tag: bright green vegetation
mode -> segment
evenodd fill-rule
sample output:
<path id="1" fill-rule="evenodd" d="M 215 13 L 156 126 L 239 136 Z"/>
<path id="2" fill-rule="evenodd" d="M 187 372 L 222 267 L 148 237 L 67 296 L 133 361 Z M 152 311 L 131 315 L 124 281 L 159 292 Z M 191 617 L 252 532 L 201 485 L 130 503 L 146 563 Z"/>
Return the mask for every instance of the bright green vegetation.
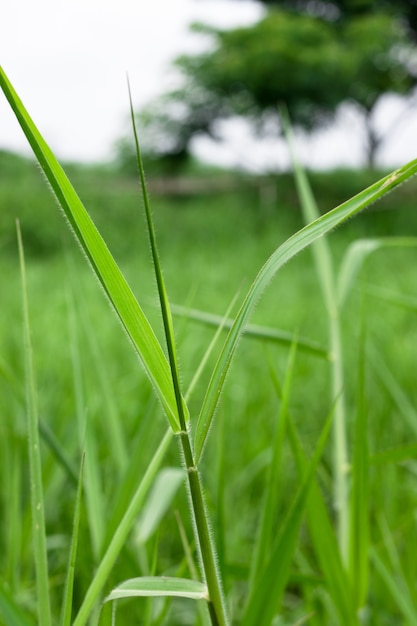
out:
<path id="1" fill-rule="evenodd" d="M 413 208 L 416 185 L 410 182 L 322 240 L 321 248 L 306 250 L 283 267 L 263 295 L 249 322 L 289 333 L 287 342 L 241 337 L 199 465 L 231 624 L 270 624 L 275 613 L 277 625 L 410 624 L 417 623 L 415 530 L 417 433 L 415 361 L 417 295 L 415 289 L 417 214 Z M 48 624 L 49 597 L 53 624 L 112 624 L 112 601 L 100 606 L 103 598 L 135 597 L 117 601 L 116 624 L 211 624 L 204 602 L 208 591 L 200 569 L 178 449 L 159 403 L 123 331 L 64 224 L 37 168 L 10 155 L 0 155 L 1 273 L 0 347 L 1 449 L 0 622 L 12 625 Z M 277 180 L 277 197 L 268 203 L 243 177 L 239 191 L 172 199 L 151 196 L 160 258 L 170 302 L 224 317 L 236 293 L 238 299 L 226 316 L 234 318 L 262 263 L 304 223 L 293 180 L 286 176 Z M 165 343 L 140 196 L 135 181 L 111 171 L 71 167 L 69 176 L 123 270 L 161 345 Z M 210 354 L 206 354 L 216 328 L 182 316 L 174 319 L 182 391 L 188 405 L 197 456 L 206 430 L 197 426 L 198 415 L 226 336 L 223 330 Z M 29 475 L 28 422 L 32 440 L 37 419 L 41 438 L 40 449 L 49 585 L 43 588 L 42 538 L 33 542 L 31 503 L 32 488 Z M 324 212 L 377 180 L 375 174 L 336 173 L 311 177 L 320 210 Z M 23 333 L 21 281 L 14 228 L 14 217 L 20 217 L 26 263 L 28 316 Z M 304 339 L 334 353 L 336 333 L 340 333 L 343 389 L 332 390 L 336 362 L 305 348 Z M 131 527 L 102 579 L 103 558 L 126 530 L 126 511 L 131 511 Z M 338 418 L 346 432 L 346 451 L 337 451 L 335 425 Z M 89 611 L 79 614 L 90 585 L 96 583 L 98 591 Z M 300 172 L 299 185 L 311 220 L 314 212 Z M 335 484 L 343 453 L 349 462 L 342 473 L 342 495 Z M 187 391 L 205 354 L 208 360 L 189 397 Z M 329 316 L 332 305 L 342 303 L 336 316 Z M 343 515 L 332 505 L 340 495 Z M 78 480 L 84 450 L 81 490 Z M 345 274 L 338 269 L 347 257 Z M 343 401 L 345 417 L 337 417 Z M 350 246 L 365 238 L 373 242 Z"/>

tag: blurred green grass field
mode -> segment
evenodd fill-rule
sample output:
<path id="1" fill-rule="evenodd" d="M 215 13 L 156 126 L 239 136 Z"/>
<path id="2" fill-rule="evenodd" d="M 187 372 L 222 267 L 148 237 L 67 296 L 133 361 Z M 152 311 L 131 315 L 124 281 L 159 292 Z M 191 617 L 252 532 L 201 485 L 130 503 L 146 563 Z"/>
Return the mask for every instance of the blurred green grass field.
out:
<path id="1" fill-rule="evenodd" d="M 29 297 L 41 420 L 54 434 L 77 473 L 85 429 L 92 429 L 97 465 L 97 482 L 105 536 L 112 531 L 121 478 L 133 462 L 140 477 L 166 427 L 150 387 L 122 331 L 58 211 L 37 167 L 19 156 L 0 153 L 0 388 L 1 408 L 0 442 L 1 493 L 0 574 L 3 587 L 14 592 L 32 624 L 34 597 L 27 456 L 21 292 L 14 219 L 20 219 L 27 261 Z M 349 416 L 355 417 L 361 320 L 365 319 L 369 354 L 365 379 L 371 454 L 375 456 L 371 472 L 371 531 L 374 545 L 381 546 L 384 523 L 388 526 L 402 560 L 403 573 L 409 583 L 417 578 L 417 547 L 408 538 L 414 533 L 417 492 L 415 488 L 417 416 L 416 356 L 417 332 L 417 248 L 380 250 L 369 257 L 342 314 Z M 242 296 L 265 260 L 279 244 L 303 225 L 291 174 L 259 178 L 204 169 L 186 175 L 207 179 L 207 193 L 166 196 L 150 193 L 168 294 L 173 303 L 222 315 L 240 287 Z M 252 550 L 270 445 L 279 405 L 269 371 L 270 363 L 283 378 L 289 349 L 244 337 L 227 382 L 215 431 L 209 442 L 202 466 L 226 588 L 236 608 L 242 601 Z M 162 332 L 137 180 L 112 167 L 67 167 L 70 178 L 151 319 Z M 311 253 L 307 250 L 285 267 L 261 300 L 253 321 L 327 344 L 327 325 Z M 49 556 L 52 570 L 52 600 L 57 606 L 62 589 L 76 492 L 50 446 L 42 444 Z M 417 235 L 416 184 L 411 182 L 328 237 L 337 264 L 352 241 L 363 237 Z M 298 427 L 307 451 L 314 445 L 330 408 L 327 361 L 298 351 L 289 411 Z M 129 542 L 114 568 L 108 588 L 138 573 L 157 548 L 157 573 L 176 572 L 183 555 L 173 506 L 147 547 Z M 286 603 L 285 624 L 292 624 L 311 607 L 317 611 L 310 624 L 338 624 L 321 608 L 314 585 L 319 575 L 306 532 L 302 534 Z M 337 171 L 310 175 L 320 210 L 327 211 L 380 177 L 374 172 Z M 178 316 L 175 320 L 182 377 L 186 388 L 215 330 Z M 382 626 L 401 623 L 397 606 L 377 575 L 371 585 L 371 607 L 367 624 Z M 82 599 L 96 556 L 83 509 L 77 563 L 75 601 Z M 283 512 L 295 488 L 296 472 L 288 449 L 280 499 Z M 177 602 L 166 624 L 195 624 L 195 615 L 187 602 Z M 127 458 L 115 457 L 111 425 L 112 416 L 121 423 Z M 144 601 L 138 599 L 119 609 L 139 624 Z M 191 412 L 198 410 L 210 366 L 190 400 Z M 401 460 L 378 465 L 378 454 L 398 447 Z M 330 493 L 330 453 L 321 467 L 322 486 Z M 230 191 L 217 189 L 212 181 L 232 180 Z M 82 404 L 87 426 L 77 419 L 77 402 Z M 178 465 L 175 448 L 166 463 Z M 191 542 L 190 520 L 182 519 Z M 185 489 L 179 489 L 178 503 L 186 498 Z M 126 498 L 136 485 L 126 483 Z"/>

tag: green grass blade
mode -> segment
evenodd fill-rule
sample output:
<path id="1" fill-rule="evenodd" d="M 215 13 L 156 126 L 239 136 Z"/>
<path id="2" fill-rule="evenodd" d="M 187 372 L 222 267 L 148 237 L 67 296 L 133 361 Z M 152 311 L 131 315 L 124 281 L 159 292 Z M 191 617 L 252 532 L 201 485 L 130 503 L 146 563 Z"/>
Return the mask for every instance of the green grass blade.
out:
<path id="1" fill-rule="evenodd" d="M 69 561 L 65 585 L 62 609 L 62 615 L 61 622 L 62 626 L 71 626 L 71 621 L 73 598 L 73 593 L 76 557 L 78 541 L 78 536 L 82 497 L 83 472 L 85 455 L 83 453 L 81 461 L 76 497 L 74 515 L 72 539 L 70 548 Z"/>
<path id="2" fill-rule="evenodd" d="M 350 244 L 345 253 L 339 270 L 338 279 L 338 295 L 337 297 L 340 308 L 343 305 L 352 287 L 352 285 L 363 264 L 368 256 L 375 251 L 387 248 L 400 247 L 400 248 L 417 246 L 417 239 L 409 237 L 388 237 L 382 238 L 359 239 Z"/>
<path id="3" fill-rule="evenodd" d="M 217 329 L 209 345 L 206 350 L 200 363 L 194 374 L 192 379 L 187 389 L 185 397 L 187 401 L 189 397 L 190 397 L 202 374 L 210 356 L 219 338 L 230 313 L 237 299 L 237 294 L 232 300 L 223 318 L 219 317 L 219 324 L 217 325 Z M 171 309 L 175 315 L 175 312 L 173 305 L 171 305 Z M 178 307 L 175 307 L 176 310 Z"/>
<path id="4" fill-rule="evenodd" d="M 161 597 L 165 596 L 186 598 L 198 600 L 199 599 L 208 599 L 208 594 L 206 585 L 200 582 L 194 580 L 170 577 L 140 577 L 125 581 L 119 585 L 105 598 L 104 602 L 125 598 L 138 597 Z"/>
<path id="5" fill-rule="evenodd" d="M 349 532 L 348 487 L 345 469 L 348 461 L 346 434 L 346 418 L 345 387 L 340 320 L 340 313 L 337 300 L 335 274 L 330 246 L 324 237 L 314 242 L 312 246 L 312 252 L 319 281 L 328 317 L 328 330 L 330 346 L 330 350 L 332 357 L 330 362 L 332 384 L 331 388 L 332 400 L 337 397 L 338 401 L 335 408 L 334 429 L 333 463 L 334 471 L 334 505 L 337 516 L 338 538 L 344 561 L 347 561 Z M 308 179 L 296 156 L 292 133 L 289 121 L 285 112 L 283 116 L 285 133 L 290 148 L 298 194 L 302 209 L 304 220 L 307 224 L 318 219 L 320 214 Z"/>
<path id="6" fill-rule="evenodd" d="M 154 229 L 146 187 L 143 167 L 137 134 L 132 101 L 129 89 L 131 117 L 135 141 L 137 159 L 142 187 L 148 229 L 163 321 L 173 385 L 174 389 L 180 426 L 179 440 L 187 473 L 190 496 L 191 509 L 195 524 L 196 539 L 200 548 L 201 562 L 209 593 L 208 605 L 212 620 L 213 626 L 227 626 L 228 623 L 221 577 L 217 565 L 214 543 L 209 526 L 208 513 L 204 500 L 201 480 L 193 454 L 190 433 L 188 429 L 189 415 L 187 407 L 182 397 L 171 311 L 161 270 Z"/>
<path id="7" fill-rule="evenodd" d="M 44 420 L 40 419 L 39 422 L 39 430 L 41 437 L 65 472 L 70 482 L 76 487 L 78 483 L 77 473 L 65 449 L 55 436 L 49 425 Z"/>
<path id="8" fill-rule="evenodd" d="M 87 408 L 88 404 L 85 399 L 83 369 L 80 356 L 79 341 L 76 324 L 74 307 L 70 307 L 69 312 L 69 330 L 76 410 L 80 448 L 85 451 L 84 487 L 92 549 L 95 561 L 97 562 L 102 551 L 105 529 L 105 507 L 103 495 L 103 490 L 99 465 L 93 415 L 88 414 Z"/>
<path id="9" fill-rule="evenodd" d="M 45 626 L 51 626 L 51 617 L 46 539 L 43 486 L 42 485 L 41 455 L 38 425 L 39 420 L 37 392 L 31 336 L 25 262 L 23 246 L 19 223 L 17 223 L 17 231 L 22 287 L 23 319 L 24 325 L 25 360 L 27 395 L 28 433 L 30 473 L 30 484 L 33 541 L 34 557 L 36 574 L 37 608 L 39 623 Z"/>
<path id="10" fill-rule="evenodd" d="M 353 448 L 353 455 L 351 467 L 351 487 L 349 557 L 349 568 L 355 606 L 358 611 L 366 604 L 368 592 L 369 564 L 369 464 L 367 408 L 365 398 L 365 336 L 364 329 L 362 329 L 359 350 L 358 376 L 359 374 L 358 389 L 357 412 L 355 423 L 355 434 Z"/>
<path id="11" fill-rule="evenodd" d="M 280 268 L 300 252 L 336 227 L 355 215 L 396 187 L 417 173 L 417 159 L 416 159 L 375 183 L 352 198 L 303 228 L 281 245 L 270 257 L 261 269 L 251 287 L 236 317 L 227 337 L 212 376 L 202 407 L 199 417 L 195 437 L 195 452 L 196 460 L 200 460 L 230 365 L 240 339 L 244 331 L 246 324 L 254 310 L 263 292 Z"/>
<path id="12" fill-rule="evenodd" d="M 324 581 L 332 602 L 340 617 L 341 623 L 347 626 L 358 626 L 355 610 L 352 601 L 352 595 L 350 582 L 342 561 L 333 522 L 331 519 L 317 480 L 314 478 L 307 504 L 306 517 L 316 557 L 324 576 Z M 302 449 L 293 421 L 288 419 L 288 431 L 290 444 L 297 466 L 301 478 L 305 474 L 308 462 L 305 454 Z"/>
<path id="13" fill-rule="evenodd" d="M 210 313 L 177 305 L 171 305 L 172 313 L 206 325 L 227 330 L 231 329 L 234 320 L 227 317 L 226 318 Z M 244 331 L 244 337 L 279 344 L 287 347 L 291 346 L 293 339 L 293 334 L 289 332 L 269 327 L 252 324 L 246 324 Z M 298 350 L 308 353 L 318 357 L 328 359 L 329 354 L 326 348 L 317 343 L 306 338 L 302 337 L 298 339 Z"/>
<path id="14" fill-rule="evenodd" d="M 182 469 L 178 468 L 164 468 L 157 476 L 147 501 L 142 511 L 135 533 L 135 539 L 137 543 L 144 544 L 153 534 L 156 530 L 161 520 L 169 508 L 178 490 L 184 481 L 184 474 Z"/>
<path id="15" fill-rule="evenodd" d="M 121 521 L 117 528 L 105 553 L 98 567 L 72 626 L 85 626 L 93 609 L 98 601 L 103 588 L 106 582 L 112 568 L 125 543 L 140 509 L 153 482 L 170 444 L 172 439 L 172 431 L 168 430 L 162 440 L 137 488 Z"/>
<path id="16" fill-rule="evenodd" d="M 156 241 L 156 236 L 151 213 L 150 206 L 141 154 L 137 132 L 130 87 L 128 83 L 131 116 L 139 174 L 142 190 L 147 226 L 151 249 L 153 263 L 156 279 L 168 353 L 171 372 L 172 381 L 174 389 L 179 423 L 182 431 L 186 431 L 189 420 L 189 414 L 188 409 L 182 397 L 174 332 L 171 310 L 162 273 Z"/>
<path id="17" fill-rule="evenodd" d="M 161 347 L 148 321 L 121 272 L 59 163 L 39 132 L 5 74 L 0 66 L 0 85 L 48 180 L 80 244 L 104 290 L 136 350 L 166 412 L 170 424 L 175 433 L 180 430 L 180 426 L 169 365 Z"/>
<path id="18" fill-rule="evenodd" d="M 274 536 L 274 521 L 278 506 L 279 492 L 279 482 L 281 466 L 282 452 L 286 432 L 289 398 L 295 361 L 297 345 L 296 341 L 293 342 L 287 364 L 280 409 L 278 419 L 272 444 L 272 456 L 269 468 L 265 492 L 265 497 L 262 509 L 256 546 L 251 577 L 251 588 L 267 560 Z"/>
<path id="19" fill-rule="evenodd" d="M 311 487 L 316 469 L 322 455 L 329 433 L 333 417 L 331 413 L 324 426 L 302 482 L 297 492 L 291 507 L 283 523 L 276 540 L 270 550 L 270 559 L 258 577 L 254 582 L 242 621 L 242 626 L 270 626 L 280 604 L 282 595 L 289 578 L 291 564 L 297 545 L 298 534 L 306 508 Z"/>

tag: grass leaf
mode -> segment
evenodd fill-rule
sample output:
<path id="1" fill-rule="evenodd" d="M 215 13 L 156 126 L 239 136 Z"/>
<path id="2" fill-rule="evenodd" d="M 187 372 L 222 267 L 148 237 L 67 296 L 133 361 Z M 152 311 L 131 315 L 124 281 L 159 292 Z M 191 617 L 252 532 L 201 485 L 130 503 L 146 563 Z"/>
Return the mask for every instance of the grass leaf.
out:
<path id="1" fill-rule="evenodd" d="M 182 469 L 178 468 L 164 468 L 159 473 L 156 478 L 146 503 L 142 511 L 135 535 L 136 541 L 140 544 L 145 543 L 152 535 L 156 530 L 162 518 L 169 508 L 178 490 L 184 481 L 184 473 Z"/>
<path id="2" fill-rule="evenodd" d="M 306 508 L 311 487 L 316 469 L 322 455 L 332 423 L 332 414 L 330 414 L 324 426 L 304 477 L 276 539 L 270 549 L 270 557 L 252 586 L 246 609 L 242 621 L 242 626 L 270 626 L 280 604 L 282 595 L 289 578 L 291 562 L 295 551 L 299 531 Z"/>
<path id="3" fill-rule="evenodd" d="M 151 486 L 156 476 L 163 459 L 167 451 L 172 439 L 172 431 L 168 430 L 162 440 L 137 488 L 121 521 L 113 535 L 110 543 L 101 561 L 96 570 L 93 578 L 77 615 L 72 626 L 84 626 L 87 622 L 91 612 L 97 602 L 113 566 L 129 534 L 140 509 Z"/>
<path id="4" fill-rule="evenodd" d="M 26 272 L 23 245 L 19 224 L 17 221 L 17 230 L 22 288 L 23 315 L 27 398 L 28 434 L 30 472 L 30 486 L 32 521 L 33 543 L 36 577 L 38 622 L 44 626 L 51 626 L 51 616 L 48 569 L 44 506 L 45 508 L 42 479 L 40 440 L 38 426 L 39 420 L 37 390 L 31 337 Z"/>
<path id="5" fill-rule="evenodd" d="M 206 585 L 197 581 L 188 579 L 169 577 L 140 577 L 125 581 L 119 585 L 105 598 L 104 602 L 112 601 L 123 598 L 140 597 L 156 597 L 161 596 L 180 597 L 192 599 L 208 599 L 208 594 Z"/>
<path id="6" fill-rule="evenodd" d="M 0 68 L 0 84 L 32 148 L 46 177 L 62 208 L 74 233 L 122 324 L 133 344 L 155 389 L 167 415 L 171 428 L 176 432 L 180 430 L 180 426 L 169 365 L 161 347 L 148 321 L 115 261 L 61 166 L 35 125 L 1 67 Z"/>
<path id="7" fill-rule="evenodd" d="M 289 397 L 295 360 L 297 344 L 294 339 L 291 349 L 286 368 L 286 372 L 282 394 L 281 405 L 272 443 L 272 455 L 271 462 L 268 469 L 268 477 L 266 483 L 266 490 L 259 527 L 251 577 L 252 582 L 258 578 L 259 573 L 267 560 L 274 536 L 274 521 L 278 505 L 278 500 L 280 491 L 279 484 L 283 446 L 286 432 Z"/>
<path id="8" fill-rule="evenodd" d="M 384 238 L 378 238 L 358 239 L 350 244 L 345 253 L 339 270 L 337 287 L 338 291 L 337 295 L 339 306 L 343 305 L 350 291 L 355 278 L 366 259 L 372 252 L 385 248 L 399 247 L 403 248 L 406 247 L 417 246 L 417 239 L 409 237 L 388 237 Z"/>
<path id="9" fill-rule="evenodd" d="M 417 173 L 417 158 L 406 165 L 393 172 L 326 214 L 316 219 L 285 241 L 269 258 L 261 269 L 249 290 L 228 334 L 211 378 L 203 403 L 198 420 L 195 437 L 195 454 L 197 462 L 201 457 L 231 362 L 246 325 L 256 306 L 263 292 L 278 271 L 297 254 L 339 225 L 355 215 L 403 182 L 407 180 Z"/>
<path id="10" fill-rule="evenodd" d="M 78 535 L 80 518 L 82 497 L 83 471 L 85 454 L 83 454 L 81 459 L 77 491 L 75 504 L 73 528 L 72 538 L 69 557 L 69 561 L 64 591 L 64 595 L 62 607 L 62 615 L 61 622 L 62 626 L 71 626 L 71 621 L 75 568 L 76 557 L 78 541 Z"/>

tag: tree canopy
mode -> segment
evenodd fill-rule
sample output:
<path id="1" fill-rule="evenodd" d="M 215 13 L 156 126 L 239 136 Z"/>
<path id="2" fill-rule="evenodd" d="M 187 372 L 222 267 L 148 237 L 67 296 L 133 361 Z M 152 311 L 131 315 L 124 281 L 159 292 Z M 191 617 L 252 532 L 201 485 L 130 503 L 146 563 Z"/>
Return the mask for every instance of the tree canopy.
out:
<path id="1" fill-rule="evenodd" d="M 381 96 L 388 92 L 407 95 L 416 83 L 416 69 L 413 65 L 414 46 L 406 24 L 396 16 L 384 11 L 375 12 L 365 11 L 363 7 L 383 3 L 366 0 L 353 0 L 342 2 L 280 2 L 271 0 L 271 4 L 292 5 L 292 10 L 271 6 L 264 18 L 253 25 L 230 30 L 221 30 L 196 24 L 193 28 L 211 38 L 212 48 L 203 54 L 183 56 L 174 61 L 184 77 L 184 87 L 168 94 L 143 113 L 147 123 L 146 128 L 154 133 L 152 142 L 160 154 L 186 155 L 192 138 L 200 133 L 216 137 L 217 121 L 236 115 L 247 117 L 261 130 L 272 120 L 278 121 L 278 106 L 285 103 L 293 124 L 309 131 L 331 123 L 341 102 L 352 101 L 363 113 L 368 125 L 368 161 L 373 161 L 379 140 L 372 127 L 371 118 L 374 108 Z M 335 10 L 346 11 L 342 21 L 334 11 L 334 19 L 330 19 L 330 4 Z"/>

